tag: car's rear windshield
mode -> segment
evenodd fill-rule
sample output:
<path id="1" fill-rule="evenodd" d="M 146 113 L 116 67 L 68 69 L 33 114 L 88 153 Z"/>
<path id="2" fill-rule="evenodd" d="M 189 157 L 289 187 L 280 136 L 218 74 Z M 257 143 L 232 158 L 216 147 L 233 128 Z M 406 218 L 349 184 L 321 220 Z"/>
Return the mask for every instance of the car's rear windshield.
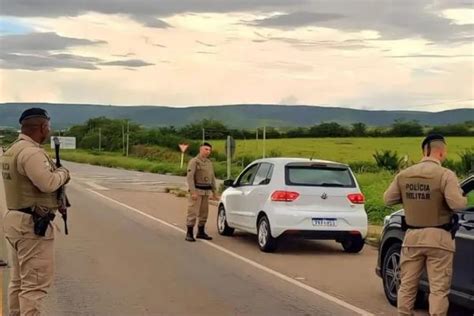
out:
<path id="1" fill-rule="evenodd" d="M 300 186 L 312 186 L 335 187 L 356 187 L 355 182 L 351 173 L 347 167 L 341 166 L 292 166 L 290 165 L 285 167 L 285 181 L 287 185 Z"/>

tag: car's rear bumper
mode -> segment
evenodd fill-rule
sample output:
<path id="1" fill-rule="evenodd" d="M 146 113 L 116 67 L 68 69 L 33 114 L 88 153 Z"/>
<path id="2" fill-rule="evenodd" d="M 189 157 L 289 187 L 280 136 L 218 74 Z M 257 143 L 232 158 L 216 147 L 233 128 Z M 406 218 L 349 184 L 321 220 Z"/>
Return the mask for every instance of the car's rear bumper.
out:
<path id="1" fill-rule="evenodd" d="M 283 237 L 296 237 L 308 239 L 330 240 L 334 240 L 341 241 L 349 237 L 354 237 L 358 236 L 363 238 L 361 233 L 358 231 L 331 231 L 327 230 L 323 231 L 319 230 L 287 230 L 280 235 Z"/>
<path id="2" fill-rule="evenodd" d="M 341 234 L 351 233 L 354 234 L 358 233 L 365 239 L 368 229 L 368 224 L 367 213 L 358 211 L 338 212 L 312 212 L 288 210 L 283 208 L 278 208 L 271 214 L 270 219 L 273 237 L 278 237 L 283 234 L 289 232 L 295 234 L 311 236 L 315 239 L 336 239 L 331 236 L 337 236 Z M 317 226 L 313 225 L 313 218 L 335 219 L 337 222 L 336 226 Z"/>

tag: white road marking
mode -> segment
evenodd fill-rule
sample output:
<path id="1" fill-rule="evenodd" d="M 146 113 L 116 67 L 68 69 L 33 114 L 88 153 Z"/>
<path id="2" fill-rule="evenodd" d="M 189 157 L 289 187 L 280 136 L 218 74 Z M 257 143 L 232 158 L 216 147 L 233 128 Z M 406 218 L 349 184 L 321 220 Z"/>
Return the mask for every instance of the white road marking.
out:
<path id="1" fill-rule="evenodd" d="M 218 250 L 244 262 L 256 268 L 266 272 L 305 290 L 324 298 L 329 301 L 361 315 L 373 315 L 373 314 L 365 310 L 359 308 L 333 296 L 310 286 L 294 279 L 290 277 L 265 266 L 231 251 L 212 242 L 204 240 L 200 241 Z M 90 192 L 95 194 L 100 197 L 137 213 L 147 218 L 155 221 L 163 225 L 183 233 L 185 233 L 185 230 L 175 226 L 174 225 L 155 217 L 128 205 L 106 196 L 91 189 L 86 189 Z"/>
<path id="2" fill-rule="evenodd" d="M 97 190 L 104 191 L 108 191 L 109 189 L 98 184 L 93 182 L 87 181 L 89 182 L 86 182 L 87 185 Z"/>

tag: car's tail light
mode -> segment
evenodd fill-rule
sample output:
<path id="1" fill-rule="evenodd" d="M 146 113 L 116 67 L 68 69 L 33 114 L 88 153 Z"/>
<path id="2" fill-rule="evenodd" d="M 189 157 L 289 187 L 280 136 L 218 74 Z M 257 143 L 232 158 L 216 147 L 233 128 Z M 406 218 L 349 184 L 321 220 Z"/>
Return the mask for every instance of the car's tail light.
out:
<path id="1" fill-rule="evenodd" d="M 351 203 L 356 204 L 364 204 L 365 202 L 365 198 L 363 194 L 359 193 L 355 193 L 353 194 L 349 194 L 347 197 Z"/>
<path id="2" fill-rule="evenodd" d="M 296 192 L 284 191 L 275 191 L 271 196 L 272 201 L 281 202 L 291 202 L 295 200 L 299 197 L 300 194 Z"/>

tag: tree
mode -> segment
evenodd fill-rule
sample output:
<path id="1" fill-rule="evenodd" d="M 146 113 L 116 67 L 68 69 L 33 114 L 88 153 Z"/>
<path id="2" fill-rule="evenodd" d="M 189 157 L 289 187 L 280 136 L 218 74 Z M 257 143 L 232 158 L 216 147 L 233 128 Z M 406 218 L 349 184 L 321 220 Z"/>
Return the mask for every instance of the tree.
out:
<path id="1" fill-rule="evenodd" d="M 332 123 L 321 123 L 320 125 L 316 125 L 310 128 L 309 133 L 310 136 L 317 137 L 346 137 L 350 135 L 349 129 L 335 122 L 330 122 Z"/>
<path id="2" fill-rule="evenodd" d="M 201 121 L 196 123 L 186 125 L 179 130 L 179 133 L 183 136 L 187 138 L 194 139 L 202 139 L 203 128 L 205 132 L 205 139 L 222 139 L 226 138 L 229 133 L 229 129 L 221 122 L 216 120 L 210 119 L 205 119 Z"/>
<path id="3" fill-rule="evenodd" d="M 442 126 L 436 126 L 431 129 L 429 133 L 432 133 L 441 134 L 445 136 L 466 136 L 473 135 L 474 133 L 471 133 L 468 125 L 469 121 L 461 124 L 453 124 Z"/>
<path id="4" fill-rule="evenodd" d="M 286 133 L 287 137 L 290 138 L 296 138 L 307 137 L 309 132 L 309 130 L 308 128 L 298 127 L 299 128 L 289 129 Z"/>
<path id="5" fill-rule="evenodd" d="M 417 121 L 410 121 L 396 120 L 392 125 L 392 127 L 389 133 L 392 136 L 404 137 L 411 136 L 421 136 L 424 134 L 423 131 L 423 126 Z"/>
<path id="6" fill-rule="evenodd" d="M 360 137 L 368 135 L 367 134 L 367 128 L 366 124 L 360 122 L 352 124 L 352 128 L 351 132 L 352 136 Z"/>

